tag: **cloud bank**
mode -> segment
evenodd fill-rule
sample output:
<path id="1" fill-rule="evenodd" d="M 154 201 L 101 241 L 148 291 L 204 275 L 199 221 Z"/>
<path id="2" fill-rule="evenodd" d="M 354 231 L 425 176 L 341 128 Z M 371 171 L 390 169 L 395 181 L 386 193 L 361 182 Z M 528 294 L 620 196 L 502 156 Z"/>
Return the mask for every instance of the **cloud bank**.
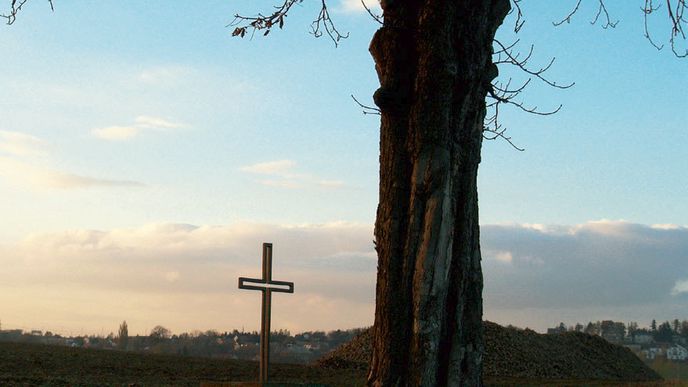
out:
<path id="1" fill-rule="evenodd" d="M 518 225 L 488 225 L 481 228 L 485 278 L 485 295 L 488 314 L 503 320 L 507 318 L 518 324 L 544 328 L 545 320 L 558 319 L 569 322 L 608 318 L 620 319 L 624 321 L 636 320 L 645 326 L 652 318 L 663 319 L 685 317 L 685 304 L 688 298 L 688 228 L 672 225 L 643 225 L 620 221 L 598 221 L 574 226 Z"/>
<path id="2" fill-rule="evenodd" d="M 261 242 L 274 242 L 274 279 L 295 281 L 296 294 L 275 297 L 273 322 L 276 329 L 285 328 L 294 331 L 344 328 L 370 325 L 373 321 L 376 262 L 371 225 L 343 223 L 312 225 L 278 225 L 245 223 L 222 226 L 197 226 L 185 224 L 156 224 L 138 228 L 105 231 L 79 230 L 30 236 L 19 243 L 0 247 L 0 300 L 3 306 L 3 324 L 56 330 L 114 328 L 126 318 L 133 332 L 144 333 L 158 323 L 178 332 L 196 329 L 258 328 L 259 295 L 237 289 L 237 276 L 260 276 Z M 522 225 L 483 225 L 482 238 L 486 318 L 542 330 L 563 320 L 568 323 L 609 318 L 646 325 L 652 319 L 684 318 L 688 297 L 688 228 L 633 224 L 620 221 L 602 221 L 570 226 Z"/>
<path id="3" fill-rule="evenodd" d="M 274 298 L 274 327 L 294 330 L 353 327 L 370 324 L 373 312 L 375 258 L 371 226 L 344 223 L 286 226 L 243 223 L 229 226 L 196 226 L 184 224 L 156 224 L 134 229 L 120 229 L 107 231 L 79 230 L 30 236 L 16 245 L 0 247 L 0 264 L 13 269 L 0 272 L 0 301 L 3 305 L 3 324 L 57 330 L 106 327 L 126 319 L 132 332 L 144 333 L 159 323 L 179 332 L 202 328 L 229 329 L 238 328 L 257 329 L 259 321 L 259 294 L 237 290 L 237 278 L 241 276 L 260 277 L 261 243 L 274 242 L 274 279 L 296 282 L 296 294 Z M 87 316 L 75 312 L 88 309 Z"/>

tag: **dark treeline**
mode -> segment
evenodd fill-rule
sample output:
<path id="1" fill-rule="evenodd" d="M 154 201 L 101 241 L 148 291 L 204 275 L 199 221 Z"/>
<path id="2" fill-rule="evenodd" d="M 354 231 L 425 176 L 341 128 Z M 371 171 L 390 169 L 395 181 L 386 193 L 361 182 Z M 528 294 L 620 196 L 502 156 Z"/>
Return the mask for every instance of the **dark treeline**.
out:
<path id="1" fill-rule="evenodd" d="M 576 331 L 601 336 L 612 342 L 621 343 L 637 343 L 641 344 L 650 342 L 671 344 L 672 343 L 686 343 L 688 340 L 688 320 L 682 320 L 676 319 L 659 323 L 653 319 L 648 327 L 640 327 L 637 322 L 631 322 L 627 324 L 609 320 L 593 322 L 589 322 L 585 325 L 578 323 L 568 326 L 562 322 L 557 327 L 548 329 L 548 333 L 553 334 L 569 331 Z"/>

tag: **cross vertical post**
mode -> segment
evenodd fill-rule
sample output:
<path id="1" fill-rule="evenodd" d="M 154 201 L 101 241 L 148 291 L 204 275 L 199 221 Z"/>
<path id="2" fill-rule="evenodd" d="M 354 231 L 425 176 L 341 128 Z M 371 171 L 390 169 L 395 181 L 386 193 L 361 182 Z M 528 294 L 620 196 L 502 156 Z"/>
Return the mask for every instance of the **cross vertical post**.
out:
<path id="1" fill-rule="evenodd" d="M 268 382 L 269 350 L 271 314 L 271 300 L 272 292 L 294 293 L 294 282 L 278 281 L 272 280 L 272 243 L 263 243 L 262 266 L 262 278 L 259 279 L 240 277 L 238 286 L 240 289 L 255 290 L 260 290 L 262 294 L 261 323 L 260 346 L 260 368 L 259 383 L 264 384 Z"/>

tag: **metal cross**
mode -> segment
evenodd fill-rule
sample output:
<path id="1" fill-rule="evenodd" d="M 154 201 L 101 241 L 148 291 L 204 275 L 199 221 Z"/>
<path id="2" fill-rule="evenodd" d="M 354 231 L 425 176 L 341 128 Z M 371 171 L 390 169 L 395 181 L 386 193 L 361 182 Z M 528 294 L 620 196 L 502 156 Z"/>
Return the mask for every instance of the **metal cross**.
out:
<path id="1" fill-rule="evenodd" d="M 258 290 L 262 291 L 262 299 L 260 345 L 260 370 L 259 383 L 268 383 L 269 347 L 270 330 L 271 298 L 272 292 L 294 293 L 294 282 L 278 281 L 272 280 L 272 243 L 263 243 L 262 268 L 263 274 L 261 279 L 256 279 L 243 277 L 239 277 L 238 285 L 239 289 Z"/>

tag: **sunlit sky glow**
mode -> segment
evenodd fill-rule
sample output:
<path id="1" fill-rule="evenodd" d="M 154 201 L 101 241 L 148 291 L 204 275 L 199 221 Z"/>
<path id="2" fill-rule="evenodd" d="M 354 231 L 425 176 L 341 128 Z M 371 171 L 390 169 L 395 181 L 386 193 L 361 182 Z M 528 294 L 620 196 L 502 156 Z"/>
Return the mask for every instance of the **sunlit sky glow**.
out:
<path id="1" fill-rule="evenodd" d="M 205 3 L 148 1 L 55 2 L 55 10 L 37 0 L 29 3 L 14 25 L 0 27 L 2 90 L 0 97 L 0 251 L 0 318 L 3 328 L 46 329 L 66 333 L 110 333 L 126 318 L 132 333 L 146 333 L 158 323 L 173 330 L 258 328 L 259 296 L 237 290 L 236 277 L 259 275 L 261 242 L 275 243 L 275 278 L 296 281 L 296 294 L 275 296 L 273 327 L 293 330 L 350 328 L 372 324 L 376 260 L 372 244 L 378 180 L 378 117 L 363 115 L 349 95 L 369 104 L 378 83 L 367 47 L 377 24 L 352 0 L 332 0 L 330 8 L 340 30 L 351 33 L 337 48 L 326 38 L 315 39 L 307 32 L 318 2 L 308 1 L 294 10 L 283 30 L 245 40 L 230 37 L 232 14 L 265 11 L 271 1 L 210 1 Z M 486 319 L 540 329 L 559 323 L 612 318 L 646 325 L 651 319 L 688 318 L 688 207 L 687 114 L 688 64 L 667 50 L 657 51 L 643 37 L 641 2 L 608 4 L 618 28 L 605 30 L 588 22 L 595 16 L 594 2 L 585 3 L 571 23 L 555 28 L 551 22 L 565 16 L 575 1 L 529 1 L 524 4 L 526 23 L 519 36 L 522 50 L 534 44 L 533 68 L 557 57 L 549 78 L 576 86 L 563 92 L 534 82 L 522 97 L 526 104 L 548 110 L 564 104 L 558 115 L 542 117 L 505 109 L 501 118 L 516 144 L 527 149 L 519 153 L 503 141 L 485 142 L 479 178 Z M 659 40 L 668 35 L 668 27 L 659 16 L 650 23 Z M 501 42 L 514 41 L 512 18 L 498 32 Z M 523 76 L 503 67 L 501 79 Z"/>

